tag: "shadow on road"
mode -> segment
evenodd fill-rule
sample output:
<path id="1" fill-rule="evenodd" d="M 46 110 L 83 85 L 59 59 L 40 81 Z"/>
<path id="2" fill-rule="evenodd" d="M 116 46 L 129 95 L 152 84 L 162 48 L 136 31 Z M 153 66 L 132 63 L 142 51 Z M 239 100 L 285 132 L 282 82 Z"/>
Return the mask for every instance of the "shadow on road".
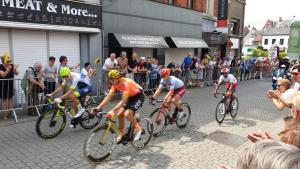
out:
<path id="1" fill-rule="evenodd" d="M 243 118 L 232 119 L 228 118 L 224 120 L 222 124 L 219 126 L 226 127 L 239 126 L 243 128 L 247 128 L 251 127 L 256 126 L 256 122 L 255 121 L 248 118 L 245 118 L 241 117 Z"/>

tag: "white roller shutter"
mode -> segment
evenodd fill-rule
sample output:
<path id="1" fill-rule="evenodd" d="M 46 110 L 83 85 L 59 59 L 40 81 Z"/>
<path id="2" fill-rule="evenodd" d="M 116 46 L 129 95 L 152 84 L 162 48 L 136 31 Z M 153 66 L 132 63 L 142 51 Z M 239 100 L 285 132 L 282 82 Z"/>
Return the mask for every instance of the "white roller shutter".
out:
<path id="1" fill-rule="evenodd" d="M 58 32 L 57 32 L 50 32 L 49 35 L 49 42 L 50 56 L 53 56 L 57 58 L 58 61 L 59 57 L 63 55 L 68 57 L 68 64 L 69 66 L 73 66 L 75 64 L 80 64 L 80 50 L 79 37 L 79 33 Z M 57 63 L 59 64 L 59 60 Z"/>
<path id="2" fill-rule="evenodd" d="M 13 49 L 14 59 L 14 63 L 20 65 L 20 73 L 19 77 L 23 77 L 24 74 L 27 68 L 33 66 L 35 62 L 38 62 L 47 63 L 47 47 L 46 36 L 46 32 L 40 31 L 18 30 L 12 30 L 12 39 Z"/>
<path id="3" fill-rule="evenodd" d="M 1 56 L 6 52 L 10 53 L 9 52 L 9 41 L 8 34 L 8 30 L 4 29 L 0 29 L 0 56 Z M 9 55 L 10 57 L 10 54 Z"/>

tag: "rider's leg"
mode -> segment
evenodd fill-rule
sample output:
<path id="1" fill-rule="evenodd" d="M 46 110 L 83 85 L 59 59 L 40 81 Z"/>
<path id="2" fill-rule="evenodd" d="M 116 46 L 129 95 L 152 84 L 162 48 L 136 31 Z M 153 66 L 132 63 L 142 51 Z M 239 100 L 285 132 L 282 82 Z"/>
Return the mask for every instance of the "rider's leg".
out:
<path id="1" fill-rule="evenodd" d="M 174 104 L 178 110 L 179 110 L 183 109 L 181 107 L 181 96 L 177 95 L 175 95 L 172 100 L 172 104 L 173 102 Z"/>
<path id="2" fill-rule="evenodd" d="M 129 109 L 127 109 L 124 114 L 127 119 L 131 122 L 135 129 L 135 131 L 140 131 L 141 129 L 141 128 L 135 117 L 133 115 L 133 110 Z"/>
<path id="3" fill-rule="evenodd" d="M 164 104 L 164 105 L 168 110 L 168 112 L 171 112 L 171 106 L 172 98 L 170 95 L 169 97 L 165 99 Z"/>
<path id="4" fill-rule="evenodd" d="M 124 129 L 125 123 L 125 115 L 124 117 L 125 108 L 121 108 L 118 113 L 119 127 L 119 131 L 121 136 L 123 136 L 125 133 Z"/>
<path id="5" fill-rule="evenodd" d="M 74 117 L 75 116 L 78 110 L 78 105 L 80 105 L 80 102 L 79 101 L 73 92 L 72 92 L 66 97 L 68 98 L 73 101 L 71 102 L 73 103 L 72 106 L 71 111 L 72 109 L 71 113 Z"/>

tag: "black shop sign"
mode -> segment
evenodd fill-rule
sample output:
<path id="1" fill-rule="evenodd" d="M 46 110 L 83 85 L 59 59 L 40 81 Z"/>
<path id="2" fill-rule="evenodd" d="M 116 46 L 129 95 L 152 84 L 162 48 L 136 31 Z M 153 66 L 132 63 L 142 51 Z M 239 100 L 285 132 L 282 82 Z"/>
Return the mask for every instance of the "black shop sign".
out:
<path id="1" fill-rule="evenodd" d="M 228 18 L 228 0 L 218 0 L 218 20 L 227 20 Z"/>
<path id="2" fill-rule="evenodd" d="M 102 8 L 101 6 L 91 5 L 86 4 L 67 1 L 51 0 L 0 0 L 0 20 L 5 21 L 10 21 L 31 23 L 44 24 L 58 25 L 71 26 L 83 27 L 96 28 L 101 28 L 102 20 L 101 14 Z"/>

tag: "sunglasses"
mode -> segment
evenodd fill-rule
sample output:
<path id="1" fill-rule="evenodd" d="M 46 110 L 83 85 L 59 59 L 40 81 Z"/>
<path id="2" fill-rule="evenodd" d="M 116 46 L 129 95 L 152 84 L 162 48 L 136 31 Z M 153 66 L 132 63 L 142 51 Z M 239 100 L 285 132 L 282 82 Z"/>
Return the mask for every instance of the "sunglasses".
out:
<path id="1" fill-rule="evenodd" d="M 6 61 L 7 63 L 11 63 L 11 61 Z"/>
<path id="2" fill-rule="evenodd" d="M 62 78 L 68 78 L 70 76 L 62 76 Z"/>
<path id="3" fill-rule="evenodd" d="M 290 72 L 290 74 L 295 76 L 299 74 L 300 74 L 299 72 Z"/>

